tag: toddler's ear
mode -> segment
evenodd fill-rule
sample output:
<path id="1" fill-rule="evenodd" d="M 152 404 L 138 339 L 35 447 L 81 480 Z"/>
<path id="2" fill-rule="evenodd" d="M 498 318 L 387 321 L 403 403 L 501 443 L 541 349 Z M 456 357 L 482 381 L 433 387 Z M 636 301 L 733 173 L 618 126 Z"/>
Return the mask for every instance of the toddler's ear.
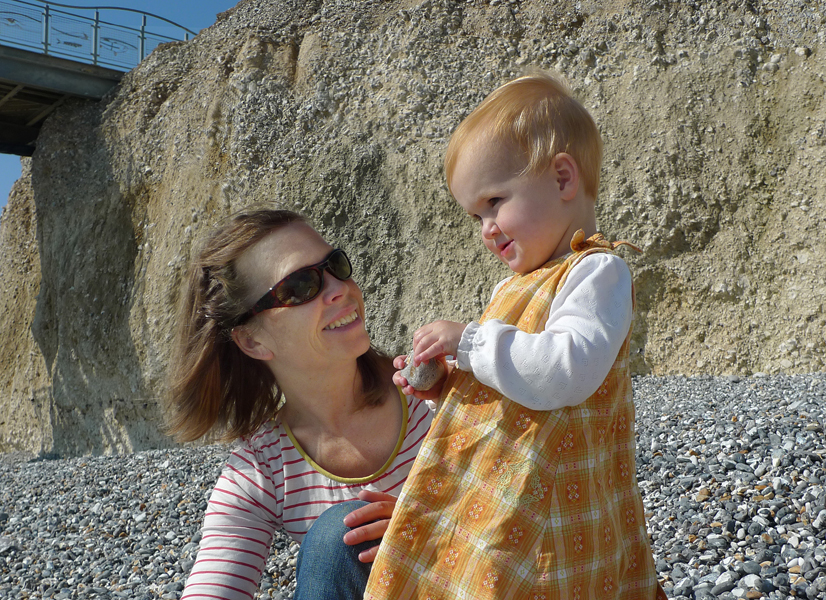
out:
<path id="1" fill-rule="evenodd" d="M 559 153 L 554 158 L 552 162 L 552 167 L 555 173 L 561 196 L 563 200 L 571 200 L 576 196 L 579 185 L 580 171 L 577 163 L 573 157 L 566 153 Z"/>

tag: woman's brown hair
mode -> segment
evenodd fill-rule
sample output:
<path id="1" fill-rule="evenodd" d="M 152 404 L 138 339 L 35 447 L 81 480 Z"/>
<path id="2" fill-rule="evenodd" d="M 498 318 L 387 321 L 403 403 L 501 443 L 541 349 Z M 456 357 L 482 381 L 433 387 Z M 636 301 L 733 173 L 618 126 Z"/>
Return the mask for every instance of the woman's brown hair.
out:
<path id="1" fill-rule="evenodd" d="M 271 233 L 291 223 L 307 223 L 303 215 L 287 210 L 255 210 L 238 213 L 210 233 L 199 253 L 191 260 L 178 310 L 178 325 L 169 375 L 169 392 L 167 400 L 167 430 L 180 441 L 193 441 L 216 429 L 219 440 L 228 441 L 252 434 L 262 425 L 275 416 L 282 394 L 274 375 L 263 361 L 253 359 L 242 352 L 231 338 L 231 331 L 249 308 L 245 303 L 248 293 L 236 267 L 237 260 L 254 245 Z M 383 401 L 393 367 L 388 357 L 372 347 L 357 360 L 365 406 L 375 406 Z"/>

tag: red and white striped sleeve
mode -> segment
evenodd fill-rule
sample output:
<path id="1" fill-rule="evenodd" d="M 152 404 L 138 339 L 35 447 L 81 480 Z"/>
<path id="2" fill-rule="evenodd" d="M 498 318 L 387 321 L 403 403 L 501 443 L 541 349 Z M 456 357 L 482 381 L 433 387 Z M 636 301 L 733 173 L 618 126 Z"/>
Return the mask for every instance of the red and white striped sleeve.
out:
<path id="1" fill-rule="evenodd" d="M 280 503 L 269 461 L 265 460 L 261 452 L 260 440 L 253 439 L 249 442 L 242 442 L 231 454 L 213 491 L 205 514 L 199 551 L 182 596 L 182 600 L 208 599 L 245 600 L 252 599 L 258 587 L 261 575 L 270 551 L 271 542 L 275 530 L 281 527 Z M 256 437 L 272 435 L 271 429 Z"/>

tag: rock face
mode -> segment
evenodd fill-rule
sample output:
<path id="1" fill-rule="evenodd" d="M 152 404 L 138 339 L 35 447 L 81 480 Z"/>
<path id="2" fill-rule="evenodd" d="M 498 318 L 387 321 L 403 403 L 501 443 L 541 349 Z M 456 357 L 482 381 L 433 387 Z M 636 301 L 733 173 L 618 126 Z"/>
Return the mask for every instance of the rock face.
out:
<path id="1" fill-rule="evenodd" d="M 161 431 L 160 404 L 181 274 L 199 235 L 230 212 L 252 205 L 279 205 L 304 211 L 328 239 L 348 250 L 365 294 L 373 339 L 390 352 L 404 352 L 416 327 L 437 317 L 468 321 L 479 315 L 494 284 L 509 273 L 483 249 L 475 225 L 448 196 L 441 165 L 446 142 L 458 122 L 493 88 L 535 66 L 562 71 L 597 121 L 606 142 L 597 218 L 607 238 L 632 240 L 645 249 L 640 256 L 623 253 L 636 276 L 637 314 L 633 353 L 637 373 L 736 374 L 824 370 L 824 218 L 826 138 L 826 15 L 812 3 L 789 0 L 738 2 L 523 1 L 411 2 L 245 0 L 190 42 L 162 46 L 130 73 L 105 101 L 67 103 L 47 119 L 30 166 L 13 191 L 2 218 L 0 390 L 0 449 L 67 455 L 126 451 L 172 444 Z"/>

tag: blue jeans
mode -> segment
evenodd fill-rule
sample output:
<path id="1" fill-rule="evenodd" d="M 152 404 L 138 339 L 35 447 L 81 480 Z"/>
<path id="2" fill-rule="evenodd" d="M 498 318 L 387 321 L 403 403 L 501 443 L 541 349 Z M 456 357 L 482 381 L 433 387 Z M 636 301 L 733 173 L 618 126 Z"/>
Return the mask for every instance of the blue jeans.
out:
<path id="1" fill-rule="evenodd" d="M 379 540 L 367 542 L 354 546 L 345 545 L 342 536 L 351 529 L 343 524 L 343 516 L 369 503 L 359 500 L 352 500 L 335 505 L 326 510 L 311 527 L 301 544 L 297 559 L 296 588 L 293 600 L 362 600 L 372 563 L 363 563 L 358 560 L 359 553 L 378 544 Z"/>

